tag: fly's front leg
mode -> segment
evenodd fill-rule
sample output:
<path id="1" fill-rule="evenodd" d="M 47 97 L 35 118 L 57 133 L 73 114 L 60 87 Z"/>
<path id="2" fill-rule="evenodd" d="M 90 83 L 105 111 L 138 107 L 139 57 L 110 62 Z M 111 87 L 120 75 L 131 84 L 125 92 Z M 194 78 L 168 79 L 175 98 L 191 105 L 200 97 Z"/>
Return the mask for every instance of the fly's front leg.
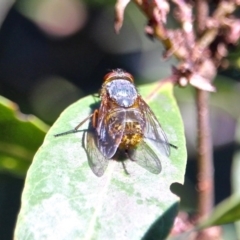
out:
<path id="1" fill-rule="evenodd" d="M 92 117 L 92 122 L 93 128 L 95 128 L 96 130 L 97 126 L 98 118 L 99 111 L 97 109 L 93 112 Z"/>
<path id="2" fill-rule="evenodd" d="M 94 117 L 96 109 L 93 114 L 90 115 L 82 121 L 72 130 L 61 133 L 54 135 L 56 137 L 69 134 L 78 132 L 78 129 L 88 120 L 92 117 Z"/>
<path id="3" fill-rule="evenodd" d="M 73 131 L 75 130 L 76 131 L 88 120 L 92 117 L 93 117 L 94 113 L 90 115 L 81 122 L 75 127 Z"/>

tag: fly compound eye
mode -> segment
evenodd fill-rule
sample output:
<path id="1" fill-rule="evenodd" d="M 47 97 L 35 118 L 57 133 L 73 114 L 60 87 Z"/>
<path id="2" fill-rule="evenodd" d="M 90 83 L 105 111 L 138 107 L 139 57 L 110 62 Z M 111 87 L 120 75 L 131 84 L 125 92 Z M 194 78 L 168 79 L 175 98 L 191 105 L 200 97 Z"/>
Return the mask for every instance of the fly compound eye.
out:
<path id="1" fill-rule="evenodd" d="M 133 83 L 134 81 L 134 80 L 133 76 L 129 73 L 121 69 L 117 69 L 113 70 L 105 75 L 103 79 L 104 82 L 109 82 L 113 80 L 120 79 L 124 79 L 129 81 Z"/>
<path id="2" fill-rule="evenodd" d="M 112 72 L 110 72 L 106 74 L 103 79 L 104 82 L 108 82 L 111 78 L 113 78 L 115 74 Z"/>
<path id="3" fill-rule="evenodd" d="M 123 78 L 128 80 L 133 83 L 134 82 L 134 78 L 133 77 L 130 73 L 126 72 L 125 71 L 125 76 Z"/>

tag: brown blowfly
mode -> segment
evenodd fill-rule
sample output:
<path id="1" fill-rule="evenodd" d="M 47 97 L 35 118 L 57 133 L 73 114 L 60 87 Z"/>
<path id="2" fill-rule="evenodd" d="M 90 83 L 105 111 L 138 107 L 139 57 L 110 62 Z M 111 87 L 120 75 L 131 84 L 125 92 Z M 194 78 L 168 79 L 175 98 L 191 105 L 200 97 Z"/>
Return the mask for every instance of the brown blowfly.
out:
<path id="1" fill-rule="evenodd" d="M 56 136 L 64 135 L 70 133 L 77 132 L 80 127 L 86 120 L 91 119 L 91 124 L 94 131 L 87 131 L 86 138 L 86 149 L 89 159 L 89 164 L 93 172 L 98 176 L 102 176 L 107 167 L 109 160 L 113 158 L 117 151 L 125 152 L 126 157 L 143 167 L 152 173 L 157 174 L 161 173 L 161 164 L 160 159 L 147 143 L 149 139 L 163 155 L 169 156 L 171 147 L 178 148 L 169 143 L 166 135 L 156 117 L 148 105 L 139 94 L 134 84 L 133 76 L 121 69 L 115 69 L 105 75 L 100 94 L 101 101 L 100 108 L 95 110 L 89 117 L 84 120 L 73 130 L 55 135 Z"/>

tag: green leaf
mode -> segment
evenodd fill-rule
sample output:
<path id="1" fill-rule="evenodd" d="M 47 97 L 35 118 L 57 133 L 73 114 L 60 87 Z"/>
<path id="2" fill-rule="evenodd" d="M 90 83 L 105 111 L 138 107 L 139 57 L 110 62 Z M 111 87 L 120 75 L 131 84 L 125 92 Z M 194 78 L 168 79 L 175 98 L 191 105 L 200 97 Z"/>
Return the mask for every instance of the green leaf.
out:
<path id="1" fill-rule="evenodd" d="M 208 228 L 208 227 L 212 226 L 225 224 L 233 222 L 240 219 L 240 196 L 239 194 L 235 194 L 230 197 L 226 199 L 222 202 L 216 206 L 212 213 L 207 219 L 203 221 L 198 225 L 198 229 Z"/>
<path id="2" fill-rule="evenodd" d="M 240 187 L 239 189 L 240 183 L 240 151 L 239 149 L 235 152 L 232 165 L 232 175 L 231 173 L 232 179 L 232 185 L 233 193 L 237 195 L 240 195 Z M 239 147 L 240 141 L 240 117 L 238 120 L 236 135 L 236 142 L 238 145 Z M 240 239 L 240 217 L 236 220 L 238 220 L 235 224 L 237 236 L 238 236 L 238 239 Z M 239 201 L 240 203 L 240 198 Z"/>
<path id="3" fill-rule="evenodd" d="M 108 167 L 102 178 L 95 176 L 88 165 L 87 155 L 82 146 L 82 132 L 67 135 L 55 138 L 54 135 L 72 129 L 92 112 L 91 108 L 96 102 L 96 98 L 89 96 L 80 100 L 67 108 L 61 115 L 49 131 L 42 146 L 36 154 L 33 163 L 28 172 L 22 198 L 22 205 L 15 232 L 15 239 L 103 239 L 141 239 L 165 239 L 176 215 L 179 198 L 170 191 L 171 184 L 175 182 L 183 183 L 184 179 L 186 160 L 186 150 L 183 125 L 178 108 L 172 93 L 172 84 L 161 85 L 155 84 L 139 88 L 140 92 L 155 113 L 168 137 L 170 143 L 177 145 L 178 149 L 171 148 L 171 158 L 161 157 L 162 171 L 159 175 L 152 174 L 132 161 L 126 161 L 126 168 L 130 175 L 125 174 L 121 163 L 110 159 Z M 86 129 L 89 123 L 85 123 L 82 129 Z"/>
<path id="4" fill-rule="evenodd" d="M 9 172 L 19 176 L 24 176 L 27 170 L 31 163 L 33 157 L 35 153 L 43 141 L 45 135 L 47 131 L 48 127 L 42 122 L 33 115 L 27 115 L 23 114 L 18 110 L 18 106 L 14 103 L 1 96 L 0 97 L 0 159 L 0 170 Z"/>

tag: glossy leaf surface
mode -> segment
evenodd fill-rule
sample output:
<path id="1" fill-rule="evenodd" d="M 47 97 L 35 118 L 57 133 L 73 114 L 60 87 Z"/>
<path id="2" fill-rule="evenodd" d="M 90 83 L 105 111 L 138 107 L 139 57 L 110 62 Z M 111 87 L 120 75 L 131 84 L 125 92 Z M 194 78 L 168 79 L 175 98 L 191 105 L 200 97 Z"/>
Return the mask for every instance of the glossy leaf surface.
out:
<path id="1" fill-rule="evenodd" d="M 160 87 L 159 83 L 139 88 L 140 92 L 155 113 L 168 137 L 170 143 L 176 145 L 179 149 L 171 149 L 170 159 L 161 156 L 162 172 L 157 175 L 149 172 L 132 161 L 126 161 L 126 168 L 129 174 L 125 173 L 122 164 L 114 160 L 110 160 L 106 171 L 102 177 L 95 176 L 89 167 L 87 156 L 82 144 L 82 132 L 67 135 L 55 138 L 54 135 L 72 129 L 95 109 L 98 99 L 91 96 L 82 99 L 68 107 L 61 115 L 49 131 L 42 146 L 35 155 L 33 163 L 28 172 L 22 199 L 22 206 L 18 219 L 15 234 L 15 239 L 103 239 L 165 239 L 172 225 L 174 218 L 177 213 L 178 197 L 170 191 L 170 185 L 175 182 L 183 183 L 186 163 L 186 151 L 183 124 L 172 91 L 172 85 L 166 83 Z M 88 122 L 81 127 L 87 130 Z"/>

